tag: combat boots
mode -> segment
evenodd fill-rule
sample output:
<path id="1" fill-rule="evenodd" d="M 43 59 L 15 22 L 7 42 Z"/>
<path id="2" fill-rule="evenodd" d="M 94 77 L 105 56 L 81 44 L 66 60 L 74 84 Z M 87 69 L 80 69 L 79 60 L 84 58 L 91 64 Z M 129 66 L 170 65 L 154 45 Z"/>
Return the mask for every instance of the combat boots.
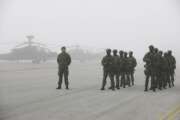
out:
<path id="1" fill-rule="evenodd" d="M 69 90 L 69 88 L 70 87 L 66 86 L 66 89 Z"/>
<path id="2" fill-rule="evenodd" d="M 55 89 L 61 89 L 61 86 L 59 86 Z"/>

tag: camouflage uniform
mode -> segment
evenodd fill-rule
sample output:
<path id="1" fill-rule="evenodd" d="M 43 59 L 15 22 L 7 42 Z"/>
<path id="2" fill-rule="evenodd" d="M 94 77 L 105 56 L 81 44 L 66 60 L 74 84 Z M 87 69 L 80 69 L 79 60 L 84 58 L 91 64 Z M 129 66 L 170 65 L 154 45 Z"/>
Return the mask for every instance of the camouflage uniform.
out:
<path id="1" fill-rule="evenodd" d="M 124 55 L 124 63 L 125 61 L 124 66 L 124 70 L 125 78 L 125 82 L 123 84 L 124 89 L 125 88 L 127 84 L 130 88 L 131 84 L 130 86 L 130 78 L 129 65 L 128 61 L 127 52 L 125 52 Z"/>
<path id="2" fill-rule="evenodd" d="M 167 53 L 164 53 L 164 56 L 162 58 L 163 61 L 162 62 L 161 70 L 162 78 L 162 86 L 165 90 L 168 82 L 170 86 L 169 73 L 169 64 L 167 56 Z"/>
<path id="3" fill-rule="evenodd" d="M 129 75 L 130 73 L 130 78 L 133 86 L 134 84 L 134 75 L 135 67 L 137 66 L 137 62 L 135 58 L 133 56 L 133 52 L 131 52 L 130 51 L 129 56 L 127 60 L 128 64 L 127 66 Z"/>
<path id="4" fill-rule="evenodd" d="M 161 71 L 160 67 L 161 69 L 162 59 L 162 55 L 160 51 L 160 54 L 157 48 L 155 48 L 154 53 L 154 58 L 153 56 L 154 60 L 153 58 L 153 64 L 155 76 L 155 87 L 161 89 L 160 87 L 161 81 Z"/>
<path id="5" fill-rule="evenodd" d="M 120 60 L 119 62 L 120 59 L 118 55 L 117 54 L 117 50 L 113 50 L 113 72 L 114 76 L 116 79 L 116 88 L 119 89 L 120 89 L 119 76 L 119 66 L 120 62 L 119 64 Z"/>
<path id="6" fill-rule="evenodd" d="M 120 56 L 119 59 L 119 73 L 121 81 L 120 85 L 122 88 L 122 85 L 125 89 L 125 71 L 124 73 L 125 69 L 125 65 L 124 52 L 123 51 L 119 51 Z"/>
<path id="7" fill-rule="evenodd" d="M 170 71 L 169 77 L 171 78 L 169 78 L 172 85 L 173 87 L 174 85 L 174 78 L 176 66 L 176 61 L 174 56 L 173 56 L 171 51 L 168 51 L 168 55 L 167 56 L 169 64 L 170 69 L 169 73 Z"/>
<path id="8" fill-rule="evenodd" d="M 155 74 L 154 59 L 154 47 L 152 46 L 148 47 L 150 48 L 150 52 L 149 52 L 146 54 L 145 55 L 143 59 L 144 62 L 146 63 L 144 67 L 145 67 L 145 71 L 144 72 L 146 76 L 145 87 L 145 91 L 149 90 L 148 89 L 149 78 L 151 78 L 151 87 L 154 92 L 156 87 L 155 84 Z"/>
<path id="9" fill-rule="evenodd" d="M 56 89 L 61 89 L 62 81 L 63 75 L 64 77 L 66 87 L 66 89 L 70 89 L 68 87 L 69 83 L 68 80 L 68 76 L 69 72 L 68 67 L 69 66 L 71 62 L 71 58 L 69 54 L 65 52 L 63 52 L 59 54 L 57 58 L 57 62 L 59 66 L 58 69 L 59 67 L 58 72 L 59 77 L 58 88 Z"/>
<path id="10" fill-rule="evenodd" d="M 162 72 L 162 68 L 165 63 L 164 63 L 162 55 L 163 54 L 162 51 L 158 51 L 160 52 L 156 53 L 156 57 L 155 55 L 156 59 L 156 63 L 155 61 L 156 65 L 156 82 L 157 80 L 156 84 L 156 88 L 159 88 L 161 91 L 163 84 L 163 79 L 161 79 L 165 76 L 164 75 Z"/>
<path id="11" fill-rule="evenodd" d="M 109 49 L 107 49 L 107 55 L 104 57 L 103 58 L 101 62 L 103 66 L 103 77 L 102 86 L 101 90 L 104 90 L 105 89 L 106 81 L 106 80 L 109 75 L 111 82 L 111 89 L 114 90 L 115 88 L 114 89 L 115 85 L 114 86 L 115 82 L 114 84 L 113 71 L 113 57 L 111 55 L 111 50 Z"/>

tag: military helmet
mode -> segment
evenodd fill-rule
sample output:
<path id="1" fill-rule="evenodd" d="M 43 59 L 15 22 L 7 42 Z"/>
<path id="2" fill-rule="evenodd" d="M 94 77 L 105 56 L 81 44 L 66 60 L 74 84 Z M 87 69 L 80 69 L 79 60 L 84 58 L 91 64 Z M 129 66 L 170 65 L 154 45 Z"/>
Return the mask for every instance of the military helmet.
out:
<path id="1" fill-rule="evenodd" d="M 170 50 L 168 50 L 168 54 L 172 54 L 172 51 Z"/>
<path id="2" fill-rule="evenodd" d="M 61 50 L 65 50 L 66 48 L 67 47 L 63 46 L 62 45 Z"/>
<path id="3" fill-rule="evenodd" d="M 161 56 L 163 53 L 163 51 L 160 50 L 159 53 Z"/>
<path id="4" fill-rule="evenodd" d="M 106 52 L 111 52 L 111 49 L 107 48 L 109 49 L 106 49 Z"/>
<path id="5" fill-rule="evenodd" d="M 165 51 L 164 56 L 167 56 L 169 54 L 166 52 Z"/>
<path id="6" fill-rule="evenodd" d="M 113 53 L 117 53 L 117 49 L 115 49 L 114 48 Z"/>
<path id="7" fill-rule="evenodd" d="M 133 54 L 133 51 L 130 51 L 129 54 Z"/>
<path id="8" fill-rule="evenodd" d="M 121 53 L 121 54 L 125 52 L 121 50 L 118 52 Z"/>
<path id="9" fill-rule="evenodd" d="M 160 50 L 159 53 L 163 53 L 164 52 Z"/>
<path id="10" fill-rule="evenodd" d="M 155 47 L 152 45 L 150 45 L 149 48 L 152 49 Z"/>
<path id="11" fill-rule="evenodd" d="M 157 53 L 158 52 L 158 48 L 154 48 L 154 51 Z"/>

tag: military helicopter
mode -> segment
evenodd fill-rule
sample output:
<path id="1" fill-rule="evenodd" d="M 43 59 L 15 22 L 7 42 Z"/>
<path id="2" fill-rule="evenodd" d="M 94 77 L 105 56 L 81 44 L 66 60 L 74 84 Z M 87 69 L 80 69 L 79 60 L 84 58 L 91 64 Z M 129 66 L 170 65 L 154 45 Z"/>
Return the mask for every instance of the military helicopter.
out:
<path id="1" fill-rule="evenodd" d="M 29 35 L 25 37 L 29 40 L 27 41 L 15 46 L 15 48 L 10 51 L 12 52 L 5 54 L 1 54 L 0 57 L 1 60 L 17 60 L 15 61 L 24 60 L 31 60 L 33 64 L 34 63 L 37 63 L 44 62 L 49 59 L 53 59 L 53 58 L 57 57 L 57 53 L 55 52 L 53 52 L 46 47 L 47 46 L 41 43 L 35 42 L 33 41 L 34 37 L 33 35 Z"/>
<path id="2" fill-rule="evenodd" d="M 71 46 L 66 46 L 68 52 L 71 56 L 73 60 L 82 62 L 86 62 L 86 61 L 98 59 L 99 55 L 99 54 L 91 52 L 88 50 L 83 49 L 80 45 L 69 45 Z M 63 46 L 61 45 L 56 46 L 59 48 L 60 48 Z"/>

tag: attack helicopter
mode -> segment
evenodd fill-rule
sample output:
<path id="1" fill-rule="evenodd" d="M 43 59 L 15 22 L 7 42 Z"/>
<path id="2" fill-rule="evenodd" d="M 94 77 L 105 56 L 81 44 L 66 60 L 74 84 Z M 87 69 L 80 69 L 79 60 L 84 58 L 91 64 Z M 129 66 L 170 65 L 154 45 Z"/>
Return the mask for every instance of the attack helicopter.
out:
<path id="1" fill-rule="evenodd" d="M 43 44 L 38 42 L 34 42 L 33 39 L 36 38 L 32 35 L 28 35 L 27 37 L 26 35 L 27 41 L 24 42 L 15 46 L 16 47 L 12 49 L 11 52 L 10 52 L 6 54 L 0 54 L 0 59 L 3 60 L 15 61 L 26 60 L 30 60 L 33 62 L 31 63 L 35 63 L 37 64 L 41 62 L 45 62 L 50 59 L 55 59 L 57 57 L 57 53 L 56 52 L 52 52 L 51 50 L 46 47 L 47 46 Z"/>
<path id="2" fill-rule="evenodd" d="M 95 60 L 99 58 L 99 54 L 98 53 L 94 53 L 88 50 L 83 49 L 80 45 L 72 45 L 68 46 L 65 47 L 69 48 L 67 50 L 68 52 L 71 56 L 73 60 L 81 62 L 87 62 L 85 61 Z M 63 47 L 61 46 L 59 45 L 59 47 Z"/>

